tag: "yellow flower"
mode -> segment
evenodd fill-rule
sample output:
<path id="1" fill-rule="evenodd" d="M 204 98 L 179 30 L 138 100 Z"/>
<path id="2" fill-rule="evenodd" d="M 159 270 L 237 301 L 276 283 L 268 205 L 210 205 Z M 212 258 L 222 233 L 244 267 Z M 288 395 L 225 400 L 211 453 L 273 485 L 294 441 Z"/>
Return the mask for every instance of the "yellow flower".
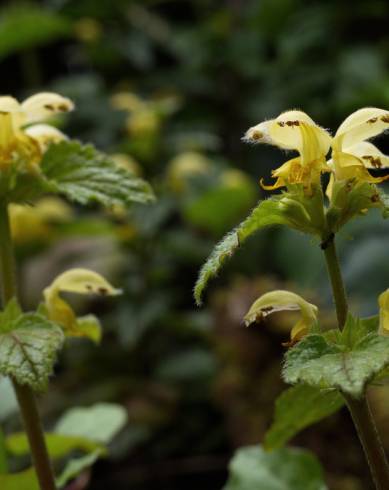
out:
<path id="1" fill-rule="evenodd" d="M 299 156 L 291 159 L 272 172 L 272 176 L 277 179 L 274 185 L 269 186 L 261 185 L 266 189 L 271 190 L 291 184 L 302 184 L 309 191 L 312 185 L 320 182 L 320 173 L 330 171 L 325 158 L 330 148 L 331 138 L 327 131 L 320 127 L 305 113 L 301 111 L 294 110 L 283 113 L 275 119 L 263 122 L 249 129 L 243 138 L 244 141 L 255 143 L 269 143 L 282 149 L 298 151 Z"/>
<path id="2" fill-rule="evenodd" d="M 65 135 L 51 126 L 44 124 L 40 124 L 36 126 L 31 125 L 45 120 L 54 114 L 61 112 L 67 112 L 73 109 L 73 103 L 68 99 L 57 94 L 56 93 L 39 93 L 28 98 L 20 104 L 14 97 L 6 96 L 0 96 L 0 168 L 9 166 L 16 160 L 21 158 L 25 160 L 28 165 L 39 163 L 42 154 L 50 142 L 59 140 L 65 138 Z"/>
<path id="3" fill-rule="evenodd" d="M 115 288 L 98 273 L 86 269 L 76 268 L 67 271 L 61 274 L 55 279 L 51 285 L 44 290 L 45 305 L 47 310 L 48 318 L 62 326 L 66 335 L 75 336 L 85 336 L 92 337 L 89 327 L 92 322 L 91 316 L 78 318 L 69 304 L 61 298 L 60 292 L 68 292 L 82 294 L 94 294 L 102 296 L 109 296 L 121 294 L 121 291 Z M 88 328 L 86 334 L 85 329 L 86 323 Z"/>
<path id="4" fill-rule="evenodd" d="M 40 200 L 33 206 L 17 204 L 11 204 L 9 207 L 12 236 L 15 242 L 19 244 L 30 243 L 35 240 L 47 240 L 50 236 L 51 224 L 56 223 L 60 223 L 70 221 L 72 217 L 72 209 L 63 201 L 56 197 L 47 197 Z"/>
<path id="5" fill-rule="evenodd" d="M 386 180 L 389 176 L 379 177 L 375 177 L 370 174 L 367 169 L 372 169 L 389 168 L 389 157 L 385 155 L 371 143 L 366 141 L 380 134 L 389 128 L 389 111 L 376 108 L 363 108 L 353 113 L 345 119 L 338 129 L 332 141 L 332 159 L 329 163 L 333 170 L 334 174 L 336 180 L 340 180 L 355 179 L 371 183 L 378 183 Z"/>
<path id="6" fill-rule="evenodd" d="M 380 294 L 378 301 L 379 303 L 379 333 L 383 335 L 389 335 L 389 288 L 387 290 Z"/>
<path id="7" fill-rule="evenodd" d="M 267 316 L 273 313 L 283 311 L 293 311 L 300 310 L 301 314 L 301 318 L 293 327 L 290 334 L 291 344 L 294 344 L 311 331 L 312 327 L 317 323 L 318 308 L 314 305 L 309 303 L 300 296 L 291 292 L 283 290 L 276 290 L 263 295 L 255 301 L 244 318 L 244 321 L 247 326 L 254 322 L 259 322 Z"/>

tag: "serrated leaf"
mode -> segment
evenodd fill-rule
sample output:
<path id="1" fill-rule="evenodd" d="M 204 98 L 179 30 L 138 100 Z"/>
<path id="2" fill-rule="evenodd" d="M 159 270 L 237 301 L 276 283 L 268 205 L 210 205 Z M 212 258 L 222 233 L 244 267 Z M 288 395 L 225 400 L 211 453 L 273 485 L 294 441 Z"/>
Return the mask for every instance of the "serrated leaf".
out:
<path id="1" fill-rule="evenodd" d="M 64 456 L 74 450 L 80 450 L 86 452 L 93 452 L 98 450 L 102 455 L 107 451 L 102 445 L 85 437 L 65 435 L 66 434 L 45 433 L 45 440 L 51 458 L 56 459 Z M 7 437 L 6 442 L 8 451 L 17 456 L 22 456 L 30 453 L 30 448 L 26 433 L 14 433 Z"/>
<path id="2" fill-rule="evenodd" d="M 7 324 L 7 330 L 0 332 L 0 373 L 7 376 L 12 376 L 20 384 L 25 384 L 29 385 L 36 390 L 41 390 L 46 387 L 48 379 L 51 374 L 56 357 L 56 353 L 62 345 L 64 337 L 61 329 L 57 326 L 40 315 L 33 313 L 27 313 L 20 316 L 11 323 L 13 324 Z"/>
<path id="3" fill-rule="evenodd" d="M 272 425 L 265 436 L 264 447 L 267 450 L 272 450 L 280 448 L 284 445 L 293 437 L 303 429 L 338 411 L 344 403 L 342 396 L 336 390 L 324 390 L 304 384 L 299 384 L 283 392 L 276 401 L 274 421 Z"/>
<path id="4" fill-rule="evenodd" d="M 0 486 L 1 490 L 41 490 L 37 480 L 34 468 L 30 468 L 26 470 L 18 473 L 0 475 Z"/>
<path id="5" fill-rule="evenodd" d="M 283 371 L 283 376 L 286 382 L 293 384 L 301 382 L 313 386 L 325 388 L 336 388 L 345 393 L 357 398 L 363 394 L 365 387 L 374 377 L 380 371 L 389 364 L 389 339 L 373 333 L 368 335 L 351 348 L 347 349 L 344 345 L 331 344 L 321 335 L 310 335 L 301 340 L 297 345 L 288 351 Z"/>
<path id="6" fill-rule="evenodd" d="M 81 457 L 71 459 L 67 462 L 65 467 L 60 476 L 56 480 L 56 485 L 60 488 L 64 487 L 67 482 L 79 475 L 83 471 L 93 465 L 101 455 L 100 451 L 96 451 Z"/>
<path id="7" fill-rule="evenodd" d="M 295 448 L 284 448 L 269 452 L 265 452 L 260 446 L 247 446 L 237 450 L 229 466 L 229 477 L 227 483 L 222 490 L 326 490 L 327 488 L 324 482 L 323 471 L 318 461 L 312 454 L 307 451 Z"/>
<path id="8" fill-rule="evenodd" d="M 233 255 L 237 248 L 253 233 L 266 226 L 288 224 L 288 220 L 280 206 L 280 200 L 276 198 L 272 198 L 267 200 L 261 201 L 248 217 L 234 230 L 228 234 L 218 243 L 200 271 L 199 277 L 194 288 L 194 294 L 197 305 L 201 305 L 201 296 L 210 279 L 217 275 L 226 260 Z"/>
<path id="9" fill-rule="evenodd" d="M 97 203 L 109 208 L 116 206 L 128 206 L 134 202 L 147 203 L 155 199 L 150 186 L 143 180 L 134 176 L 130 171 L 120 167 L 103 154 L 99 152 L 91 145 L 82 145 L 77 141 L 64 141 L 58 144 L 52 144 L 44 155 L 41 164 L 42 172 L 56 192 L 63 194 L 71 200 L 83 205 Z"/>

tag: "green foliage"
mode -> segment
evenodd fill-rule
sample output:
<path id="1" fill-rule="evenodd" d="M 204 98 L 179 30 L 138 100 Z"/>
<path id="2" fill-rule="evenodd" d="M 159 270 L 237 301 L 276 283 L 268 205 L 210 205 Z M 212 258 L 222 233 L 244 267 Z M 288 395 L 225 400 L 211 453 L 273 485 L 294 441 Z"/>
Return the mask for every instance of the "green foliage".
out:
<path id="1" fill-rule="evenodd" d="M 11 301 L 4 312 L 0 314 L 0 372 L 5 375 L 14 377 L 18 383 L 30 385 L 35 390 L 45 389 L 55 361 L 57 351 L 61 348 L 63 341 L 63 333 L 59 327 L 38 314 L 32 313 L 22 314 L 16 301 Z"/>
<path id="2" fill-rule="evenodd" d="M 311 196 L 306 196 L 302 187 L 297 185 L 291 187 L 289 191 L 260 202 L 246 219 L 231 232 L 224 237 L 216 246 L 206 262 L 201 269 L 194 291 L 195 300 L 200 306 L 202 294 L 210 279 L 218 273 L 227 258 L 231 257 L 237 248 L 250 236 L 261 229 L 273 225 L 286 225 L 291 228 L 312 235 L 321 236 L 325 228 L 324 220 L 321 189 L 315 188 Z"/>
<path id="3" fill-rule="evenodd" d="M 307 336 L 294 347 L 288 351 L 283 371 L 283 375 L 286 382 L 293 384 L 300 382 L 322 388 L 335 388 L 356 398 L 362 397 L 366 386 L 374 377 L 378 373 L 389 364 L 389 338 L 382 337 L 375 333 L 365 333 L 375 325 L 373 320 L 369 325 L 367 321 L 361 326 L 358 321 L 349 316 L 347 331 L 339 336 L 338 331 L 331 331 L 324 335 L 315 334 Z M 350 329 L 355 329 L 355 332 L 360 332 L 358 339 L 355 333 L 350 334 Z M 336 340 L 335 344 L 332 340 Z"/>
<path id="4" fill-rule="evenodd" d="M 71 458 L 67 463 L 64 469 L 56 480 L 56 483 L 59 488 L 63 488 L 69 481 L 79 475 L 84 470 L 90 467 L 98 460 L 101 455 L 101 451 L 95 450 L 97 451 L 92 452 L 81 457 L 75 458 Z"/>
<path id="5" fill-rule="evenodd" d="M 383 191 L 382 190 L 379 194 L 383 209 L 383 217 L 387 219 L 388 217 L 389 219 L 389 195 L 387 194 Z"/>
<path id="6" fill-rule="evenodd" d="M 298 490 L 326 490 L 326 485 L 324 484 L 323 473 L 320 465 L 314 456 L 307 451 L 294 448 L 280 449 L 266 453 L 260 446 L 249 446 L 238 449 L 230 464 L 229 469 L 230 476 L 226 485 L 222 490 L 279 490 L 283 489 Z"/>
<path id="7" fill-rule="evenodd" d="M 2 13 L 0 20 L 0 60 L 16 52 L 26 49 L 30 49 L 39 45 L 45 44 L 70 33 L 70 24 L 66 18 L 57 14 L 33 5 L 24 5 L 5 9 Z"/>
<path id="8" fill-rule="evenodd" d="M 233 255 L 237 248 L 241 246 L 248 237 L 260 229 L 272 225 L 287 224 L 288 220 L 280 209 L 279 199 L 273 198 L 263 201 L 261 201 L 248 217 L 234 230 L 228 234 L 218 243 L 202 268 L 195 286 L 194 293 L 197 304 L 201 305 L 201 298 L 203 291 L 212 277 L 216 276 L 226 260 Z"/>
<path id="9" fill-rule="evenodd" d="M 264 444 L 265 450 L 272 450 L 280 448 L 284 445 L 293 437 L 303 429 L 338 411 L 343 406 L 344 401 L 340 394 L 334 390 L 322 390 L 318 388 L 304 384 L 300 384 L 288 389 L 281 394 L 276 401 L 275 409 L 274 422 L 266 434 Z"/>
<path id="10" fill-rule="evenodd" d="M 66 141 L 58 144 L 52 144 L 44 156 L 41 163 L 42 172 L 56 192 L 63 194 L 71 200 L 83 205 L 97 203 L 109 208 L 116 206 L 128 206 L 134 202 L 147 203 L 153 200 L 153 194 L 149 185 L 141 179 L 136 177 L 129 171 L 118 166 L 105 155 L 99 152 L 91 145 L 83 145 L 76 141 Z"/>
<path id="11" fill-rule="evenodd" d="M 18 473 L 0 475 L 0 486 L 2 490 L 41 490 L 37 480 L 34 468 L 30 468 L 26 470 Z"/>
<path id="12" fill-rule="evenodd" d="M 365 215 L 368 210 L 372 208 L 382 208 L 384 213 L 386 208 L 385 203 L 376 185 L 364 182 L 352 181 L 341 181 L 334 183 L 332 194 L 331 204 L 327 212 L 327 218 L 329 229 L 335 233 L 341 229 L 347 222 L 358 216 Z"/>
<path id="13" fill-rule="evenodd" d="M 55 428 L 55 433 L 82 437 L 94 441 L 104 444 L 108 444 L 113 438 L 123 427 L 127 420 L 126 410 L 119 405 L 110 403 L 99 403 L 89 407 L 77 407 L 69 410 L 61 419 L 57 424 Z"/>

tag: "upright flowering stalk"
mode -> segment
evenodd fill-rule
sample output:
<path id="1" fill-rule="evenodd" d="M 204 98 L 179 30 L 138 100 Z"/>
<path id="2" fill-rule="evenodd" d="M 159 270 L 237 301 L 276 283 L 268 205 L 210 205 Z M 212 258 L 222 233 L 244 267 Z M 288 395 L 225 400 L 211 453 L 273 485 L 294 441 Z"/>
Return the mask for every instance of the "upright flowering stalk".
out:
<path id="1" fill-rule="evenodd" d="M 295 150 L 299 154 L 271 172 L 276 181 L 273 185 L 261 185 L 266 190 L 281 189 L 281 193 L 259 202 L 250 215 L 218 244 L 202 268 L 195 289 L 195 297 L 198 304 L 209 280 L 218 273 L 222 265 L 247 238 L 262 228 L 272 225 L 283 225 L 314 236 L 324 253 L 334 297 L 337 322 L 329 331 L 322 331 L 317 308 L 295 293 L 279 290 L 268 292 L 255 301 L 244 319 L 246 324 L 263 322 L 268 315 L 284 310 L 300 310 L 300 320 L 292 328 L 290 341 L 283 344 L 288 347 L 283 366 L 283 379 L 294 386 L 277 400 L 276 419 L 265 438 L 267 449 L 278 448 L 307 425 L 334 412 L 346 403 L 349 409 L 367 458 L 376 487 L 380 490 L 389 489 L 389 466 L 371 413 L 366 394 L 369 383 L 388 378 L 389 352 L 389 295 L 387 290 L 379 296 L 379 315 L 366 319 L 353 317 L 349 312 L 348 301 L 334 242 L 335 235 L 350 219 L 366 215 L 370 208 L 380 208 L 384 218 L 389 216 L 389 198 L 375 186 L 388 178 L 389 158 L 368 140 L 389 129 L 389 111 L 375 108 L 364 108 L 353 113 L 341 124 L 334 137 L 320 127 L 304 112 L 293 110 L 252 127 L 246 133 L 243 140 L 252 143 L 268 143 L 285 150 Z M 331 173 L 326 192 L 329 199 L 326 204 L 322 190 L 322 173 Z M 372 175 L 371 170 L 382 170 L 382 175 Z M 314 398 L 315 403 L 304 403 Z"/>
<path id="2" fill-rule="evenodd" d="M 122 208 L 130 206 L 133 202 L 146 203 L 154 200 L 150 186 L 128 169 L 120 167 L 92 146 L 69 140 L 62 132 L 49 124 L 51 115 L 73 111 L 74 104 L 67 98 L 55 93 L 39 93 L 28 98 L 21 103 L 11 96 L 0 97 L 0 273 L 3 309 L 0 313 L 0 374 L 10 377 L 14 386 L 31 451 L 32 460 L 35 471 L 26 471 L 31 479 L 26 483 L 26 472 L 11 475 L 13 488 L 37 488 L 38 483 L 41 490 L 56 490 L 55 480 L 45 441 L 35 398 L 35 392 L 46 390 L 56 356 L 68 336 L 86 337 L 97 342 L 101 339 L 101 325 L 93 315 L 78 317 L 71 307 L 61 296 L 61 292 L 67 292 L 105 296 L 117 295 L 118 291 L 98 273 L 81 268 L 65 271 L 43 291 L 44 301 L 34 312 L 23 312 L 19 304 L 9 212 L 20 214 L 23 205 L 33 203 L 48 194 L 60 194 L 66 198 L 82 205 L 97 204 L 113 209 L 118 206 Z M 13 232 L 16 236 L 17 227 L 14 223 Z"/>

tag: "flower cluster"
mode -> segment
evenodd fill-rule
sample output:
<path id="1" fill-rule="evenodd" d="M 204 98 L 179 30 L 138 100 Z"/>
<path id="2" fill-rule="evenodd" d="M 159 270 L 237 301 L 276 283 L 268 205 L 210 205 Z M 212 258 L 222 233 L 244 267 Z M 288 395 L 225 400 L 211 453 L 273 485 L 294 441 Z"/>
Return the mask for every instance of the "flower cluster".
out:
<path id="1" fill-rule="evenodd" d="M 374 177 L 370 174 L 368 169 L 389 168 L 389 157 L 385 155 L 374 145 L 367 140 L 380 134 L 389 128 L 389 111 L 376 108 L 363 108 L 353 113 L 342 123 L 333 137 L 324 129 L 319 126 L 304 112 L 295 110 L 285 112 L 276 118 L 261 123 L 248 129 L 242 140 L 252 143 L 268 143 L 286 150 L 296 150 L 300 156 L 291 159 L 272 172 L 272 176 L 277 179 L 274 185 L 268 186 L 262 184 L 265 189 L 271 190 L 293 184 L 302 184 L 308 194 L 311 190 L 313 185 L 319 183 L 321 173 L 330 171 L 331 175 L 326 194 L 330 197 L 334 182 L 339 181 L 356 180 L 361 182 L 378 183 L 389 178 L 389 176 Z M 330 159 L 326 159 L 331 148 Z"/>
<path id="2" fill-rule="evenodd" d="M 0 169 L 5 169 L 14 163 L 20 161 L 25 162 L 26 166 L 31 169 L 40 162 L 42 155 L 50 143 L 60 141 L 67 138 L 62 132 L 49 124 L 41 123 L 57 113 L 69 112 L 74 108 L 73 103 L 68 99 L 55 93 L 37 93 L 20 103 L 14 97 L 6 96 L 0 96 Z"/>

